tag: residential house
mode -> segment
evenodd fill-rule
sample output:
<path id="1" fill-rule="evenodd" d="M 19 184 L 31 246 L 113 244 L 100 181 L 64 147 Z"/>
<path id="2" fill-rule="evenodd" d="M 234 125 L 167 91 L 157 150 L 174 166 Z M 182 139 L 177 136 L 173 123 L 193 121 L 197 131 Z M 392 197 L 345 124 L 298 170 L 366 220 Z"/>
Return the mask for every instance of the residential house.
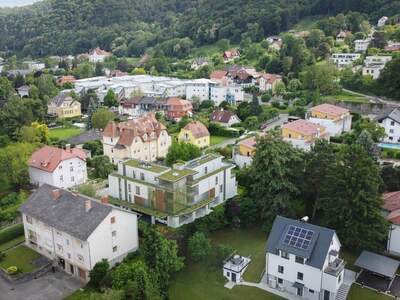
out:
<path id="1" fill-rule="evenodd" d="M 282 82 L 282 76 L 275 74 L 265 73 L 261 73 L 259 77 L 258 78 L 258 82 L 259 90 L 262 92 L 270 91 L 274 92 L 275 90 L 276 85 L 280 82 Z"/>
<path id="2" fill-rule="evenodd" d="M 88 282 L 90 278 L 89 274 L 95 265 L 103 259 L 107 259 L 111 267 L 122 261 L 128 253 L 138 250 L 138 235 L 137 214 L 108 205 L 107 197 L 103 197 L 102 202 L 45 184 L 44 184 L 30 196 L 20 209 L 24 226 L 25 238 L 25 245 L 53 261 L 60 269 L 84 282 Z"/>
<path id="3" fill-rule="evenodd" d="M 399 108 L 395 108 L 377 119 L 379 123 L 385 130 L 385 137 L 383 138 L 383 142 L 390 143 L 400 143 L 400 110 Z"/>
<path id="4" fill-rule="evenodd" d="M 210 80 L 214 81 L 224 86 L 226 86 L 229 84 L 228 73 L 226 70 L 215 70 L 217 71 L 213 71 L 210 75 Z"/>
<path id="5" fill-rule="evenodd" d="M 16 89 L 18 94 L 21 98 L 28 97 L 29 97 L 29 95 L 30 87 L 26 85 L 24 85 Z"/>
<path id="6" fill-rule="evenodd" d="M 321 125 L 325 127 L 330 136 L 336 136 L 340 135 L 344 132 L 349 132 L 351 129 L 352 120 L 352 116 L 349 110 L 341 107 L 325 103 L 311 108 L 311 109 L 308 115 L 308 121 L 317 124 Z"/>
<path id="7" fill-rule="evenodd" d="M 75 99 L 70 96 L 70 90 L 66 90 L 60 92 L 57 96 L 52 99 L 48 105 L 48 113 L 55 115 L 60 119 L 81 116 L 81 103 Z"/>
<path id="8" fill-rule="evenodd" d="M 224 63 L 228 63 L 234 61 L 236 59 L 240 58 L 240 53 L 238 49 L 232 49 L 223 52 L 223 57 Z"/>
<path id="9" fill-rule="evenodd" d="M 365 60 L 364 61 L 364 66 L 362 69 L 362 74 L 365 76 L 369 75 L 370 76 L 375 80 L 379 78 L 381 70 L 383 70 L 387 62 L 391 61 L 392 57 L 390 56 L 367 56 Z"/>
<path id="10" fill-rule="evenodd" d="M 110 203 L 134 210 L 145 216 L 150 217 L 152 223 L 158 222 L 174 228 L 187 224 L 210 213 L 214 207 L 223 203 L 237 194 L 236 178 L 233 172 L 234 165 L 223 161 L 223 157 L 215 154 L 208 154 L 191 161 L 175 165 L 171 168 L 156 164 L 135 160 L 128 160 L 118 164 L 118 171 L 109 175 L 109 187 Z"/>
<path id="11" fill-rule="evenodd" d="M 236 146 L 234 147 L 233 152 L 232 158 L 236 165 L 240 168 L 244 168 L 249 167 L 252 163 L 253 159 L 256 149 L 256 137 L 254 136 L 252 137 L 246 138 L 238 142 Z"/>
<path id="12" fill-rule="evenodd" d="M 361 54 L 357 53 L 333 53 L 331 59 L 331 60 L 339 69 L 347 67 L 352 67 L 354 62 L 360 58 L 361 56 Z"/>
<path id="13" fill-rule="evenodd" d="M 274 50 L 279 52 L 282 46 L 282 39 L 278 36 L 271 36 L 266 39 L 269 44 L 269 48 Z"/>
<path id="14" fill-rule="evenodd" d="M 207 128 L 204 124 L 199 121 L 192 121 L 182 128 L 178 136 L 178 141 L 183 142 L 189 143 L 196 146 L 200 148 L 205 148 L 210 146 L 210 134 Z"/>
<path id="15" fill-rule="evenodd" d="M 66 75 L 64 76 L 59 76 L 56 81 L 57 85 L 62 86 L 67 83 L 73 83 L 77 80 L 76 79 L 74 76 L 70 75 Z"/>
<path id="16" fill-rule="evenodd" d="M 41 71 L 42 70 L 46 68 L 45 64 L 37 61 L 23 61 L 23 66 L 31 72 Z"/>
<path id="17" fill-rule="evenodd" d="M 383 211 L 385 217 L 390 223 L 390 229 L 388 234 L 387 249 L 388 253 L 392 255 L 400 256 L 400 191 L 396 191 L 392 192 L 388 192 L 383 195 L 384 200 Z"/>
<path id="18" fill-rule="evenodd" d="M 250 257 L 241 256 L 237 254 L 232 254 L 229 258 L 224 261 L 223 270 L 223 274 L 226 279 L 235 283 L 239 283 L 239 282 L 243 281 L 243 277 L 244 273 L 249 265 L 251 261 Z"/>
<path id="19" fill-rule="evenodd" d="M 367 39 L 360 40 L 362 39 L 356 40 L 354 42 L 355 48 L 355 52 L 366 52 L 368 48 L 371 41 L 371 39 L 367 38 Z"/>
<path id="20" fill-rule="evenodd" d="M 197 70 L 207 65 L 209 65 L 209 62 L 207 58 L 202 57 L 198 57 L 193 60 L 191 64 L 191 69 L 193 70 Z"/>
<path id="21" fill-rule="evenodd" d="M 168 99 L 166 104 L 167 106 L 167 115 L 166 113 L 167 118 L 176 122 L 179 122 L 182 118 L 186 116 L 191 117 L 193 108 L 192 104 L 190 101 L 181 99 L 179 98 L 173 97 Z"/>
<path id="22" fill-rule="evenodd" d="M 119 123 L 111 122 L 108 123 L 103 132 L 103 145 L 104 155 L 108 156 L 113 163 L 117 163 L 130 158 L 146 161 L 153 161 L 165 157 L 171 144 L 171 138 L 168 134 L 166 127 L 155 118 L 154 114 L 150 113 L 144 116 L 124 122 Z"/>
<path id="23" fill-rule="evenodd" d="M 345 263 L 340 257 L 341 244 L 337 235 L 334 230 L 307 223 L 307 216 L 301 220 L 296 220 L 283 217 L 277 216 L 273 224 L 267 241 L 266 252 L 266 257 L 265 280 L 270 287 L 305 299 L 316 300 L 322 299 L 327 300 L 335 300 L 339 289 L 343 283 Z"/>
<path id="24" fill-rule="evenodd" d="M 229 127 L 233 125 L 241 122 L 241 121 L 238 116 L 234 113 L 230 111 L 221 109 L 222 110 L 217 110 L 212 113 L 210 117 L 210 121 L 218 124 L 224 127 Z"/>
<path id="25" fill-rule="evenodd" d="M 106 58 L 111 56 L 112 54 L 108 52 L 97 47 L 97 48 L 90 50 L 87 56 L 89 60 L 91 63 L 104 62 L 104 61 Z"/>
<path id="26" fill-rule="evenodd" d="M 325 139 L 329 141 L 329 133 L 324 126 L 317 124 L 301 119 L 288 123 L 282 126 L 282 138 L 286 141 L 290 142 L 293 146 L 307 151 L 311 149 L 317 139 Z"/>
<path id="27" fill-rule="evenodd" d="M 341 30 L 337 35 L 336 38 L 336 42 L 341 43 L 343 43 L 348 36 L 352 34 L 351 33 L 350 31 L 345 31 Z"/>
<path id="28" fill-rule="evenodd" d="M 388 21 L 388 17 L 384 16 L 383 16 L 378 20 L 377 25 L 378 28 L 383 27 L 385 26 L 387 21 Z"/>
<path id="29" fill-rule="evenodd" d="M 245 101 L 245 93 L 240 85 L 233 84 L 225 86 L 221 85 L 213 86 L 211 88 L 211 95 L 210 99 L 214 102 L 215 106 L 219 106 L 222 102 L 226 101 L 230 104 L 232 105 L 236 105 L 241 102 Z"/>
<path id="30" fill-rule="evenodd" d="M 388 41 L 386 46 L 385 47 L 385 51 L 391 52 L 395 52 L 400 51 L 400 42 L 390 41 Z"/>
<path id="31" fill-rule="evenodd" d="M 29 170 L 30 184 L 39 185 L 47 184 L 61 188 L 68 188 L 85 183 L 87 179 L 86 154 L 82 149 L 74 148 L 61 149 L 56 147 L 44 146 L 42 148 L 34 152 L 28 162 Z"/>
<path id="32" fill-rule="evenodd" d="M 143 112 L 140 106 L 140 102 L 141 98 L 140 96 L 134 96 L 133 98 L 121 100 L 119 103 L 118 112 L 121 115 L 125 115 L 129 116 L 133 118 L 137 118 L 141 116 Z"/>

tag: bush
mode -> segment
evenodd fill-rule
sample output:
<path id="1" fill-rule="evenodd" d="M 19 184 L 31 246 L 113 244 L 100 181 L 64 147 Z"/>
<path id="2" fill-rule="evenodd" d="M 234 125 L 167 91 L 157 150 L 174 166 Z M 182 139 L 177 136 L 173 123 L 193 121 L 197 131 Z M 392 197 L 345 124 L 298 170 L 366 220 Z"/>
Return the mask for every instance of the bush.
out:
<path id="1" fill-rule="evenodd" d="M 194 261 L 203 261 L 207 259 L 210 253 L 211 249 L 211 243 L 209 239 L 201 232 L 196 232 L 193 236 L 189 238 L 188 244 L 188 248 L 190 256 Z"/>
<path id="2" fill-rule="evenodd" d="M 23 224 L 18 224 L 2 229 L 0 232 L 0 244 L 2 244 L 14 239 L 24 234 L 24 231 Z"/>
<path id="3" fill-rule="evenodd" d="M 208 129 L 210 133 L 210 135 L 218 136 L 231 137 L 239 137 L 240 135 L 240 131 L 232 130 L 227 129 L 220 125 L 215 123 L 211 122 L 208 127 Z"/>
<path id="4" fill-rule="evenodd" d="M 107 260 L 108 259 L 102 259 L 101 261 L 96 263 L 92 270 L 90 272 L 90 280 L 89 285 L 95 288 L 99 288 L 102 284 L 103 280 L 105 277 L 108 271 L 110 266 Z"/>
<path id="5" fill-rule="evenodd" d="M 270 93 L 264 93 L 261 97 L 261 101 L 264 103 L 269 102 L 271 100 L 272 96 Z"/>
<path id="6" fill-rule="evenodd" d="M 229 245 L 221 244 L 219 244 L 214 247 L 214 251 L 213 251 L 215 254 L 214 259 L 214 263 L 215 267 L 219 268 L 223 266 L 223 264 L 224 260 L 228 258 L 229 255 L 233 253 L 234 249 Z"/>
<path id="7" fill-rule="evenodd" d="M 7 274 L 12 275 L 17 274 L 18 270 L 19 269 L 15 266 L 11 266 L 6 269 Z"/>

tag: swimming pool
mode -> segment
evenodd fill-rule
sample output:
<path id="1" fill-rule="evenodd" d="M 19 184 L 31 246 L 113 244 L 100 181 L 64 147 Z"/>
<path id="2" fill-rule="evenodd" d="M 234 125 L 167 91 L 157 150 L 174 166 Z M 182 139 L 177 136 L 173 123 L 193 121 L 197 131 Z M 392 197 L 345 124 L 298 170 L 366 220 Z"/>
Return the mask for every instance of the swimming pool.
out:
<path id="1" fill-rule="evenodd" d="M 379 143 L 378 146 L 380 148 L 393 149 L 400 150 L 400 144 L 383 143 L 382 143 Z"/>

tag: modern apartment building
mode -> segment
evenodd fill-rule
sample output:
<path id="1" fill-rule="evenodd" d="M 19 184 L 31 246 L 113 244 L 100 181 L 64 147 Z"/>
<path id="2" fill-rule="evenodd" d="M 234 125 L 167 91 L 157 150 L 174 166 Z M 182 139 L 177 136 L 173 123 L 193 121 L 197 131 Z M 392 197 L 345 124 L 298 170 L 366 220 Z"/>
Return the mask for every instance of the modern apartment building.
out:
<path id="1" fill-rule="evenodd" d="M 223 203 L 237 194 L 237 187 L 236 178 L 232 170 L 235 165 L 223 161 L 222 155 L 208 154 L 191 161 L 174 165 L 172 168 L 156 164 L 131 159 L 118 164 L 118 171 L 109 175 L 109 193 L 111 203 L 134 210 L 150 219 L 152 223 L 159 222 L 175 228 L 189 223 L 210 213 L 214 207 Z"/>

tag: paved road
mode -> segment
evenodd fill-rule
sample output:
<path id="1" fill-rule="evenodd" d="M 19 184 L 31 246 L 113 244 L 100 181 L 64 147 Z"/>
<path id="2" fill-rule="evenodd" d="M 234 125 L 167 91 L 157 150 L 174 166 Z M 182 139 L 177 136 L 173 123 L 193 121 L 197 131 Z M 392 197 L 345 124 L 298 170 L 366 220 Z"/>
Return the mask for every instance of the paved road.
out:
<path id="1" fill-rule="evenodd" d="M 10 284 L 0 277 L 0 299 L 3 300 L 61 300 L 83 286 L 81 282 L 74 278 L 62 272 L 59 271 L 55 273 L 50 272 L 43 276 L 25 283 L 17 284 Z"/>
<path id="2" fill-rule="evenodd" d="M 264 130 L 265 132 L 273 129 L 277 126 L 281 126 L 286 123 L 288 122 L 288 114 L 280 114 L 278 119 L 275 121 L 269 124 L 268 125 Z"/>

